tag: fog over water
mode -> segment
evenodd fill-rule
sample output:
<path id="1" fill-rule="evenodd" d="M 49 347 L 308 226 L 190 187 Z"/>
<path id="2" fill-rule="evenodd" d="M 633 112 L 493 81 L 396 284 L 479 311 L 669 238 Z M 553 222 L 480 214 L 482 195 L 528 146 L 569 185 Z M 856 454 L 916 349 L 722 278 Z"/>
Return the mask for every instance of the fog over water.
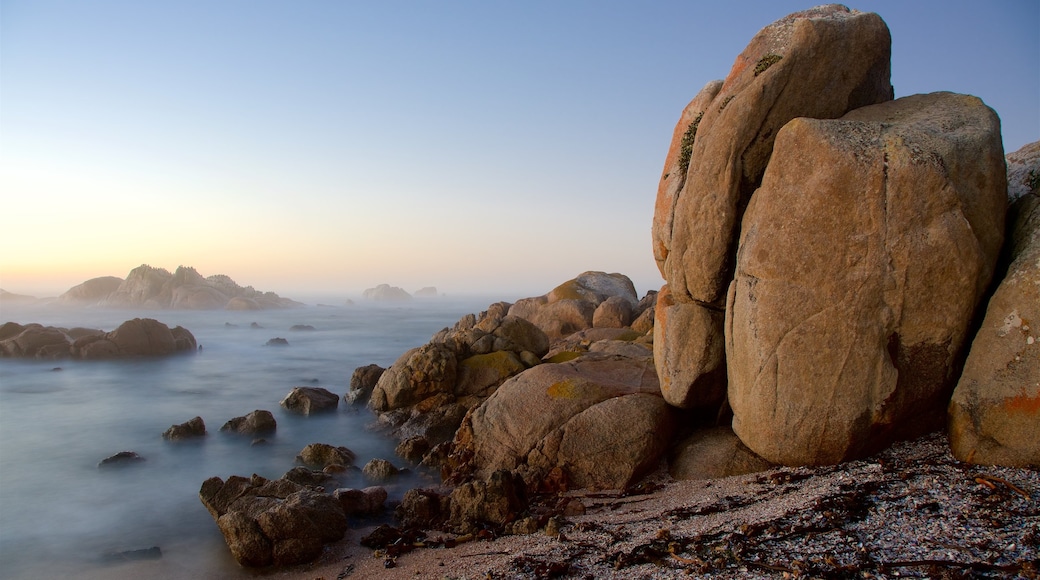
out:
<path id="1" fill-rule="evenodd" d="M 112 330 L 125 320 L 143 316 L 189 329 L 204 348 L 196 353 L 163 358 L 107 361 L 29 361 L 0 358 L 0 574 L 6 578 L 53 577 L 80 567 L 119 566 L 102 562 L 103 555 L 160 546 L 162 557 L 207 577 L 250 577 L 231 558 L 218 528 L 197 497 L 200 486 L 208 477 L 254 474 L 276 479 L 294 466 L 294 458 L 305 445 L 318 442 L 347 446 L 356 453 L 359 468 L 372 458 L 387 458 L 400 468 L 406 463 L 392 453 L 396 443 L 371 431 L 374 416 L 365 408 L 347 408 L 342 399 L 337 413 L 299 418 L 278 406 L 293 386 L 319 386 L 343 396 L 354 368 L 374 363 L 387 368 L 402 352 L 427 342 L 433 334 L 466 314 L 482 312 L 496 298 L 459 298 L 439 297 L 392 304 L 360 303 L 336 307 L 320 306 L 274 311 L 140 311 L 2 306 L 0 321 Z M 218 431 L 227 420 L 264 408 L 274 414 L 279 426 L 266 444 L 251 446 L 251 438 Z M 161 439 L 163 430 L 199 415 L 204 419 L 209 435 L 198 441 L 172 442 Z M 146 461 L 113 469 L 98 469 L 98 461 L 124 450 L 137 451 Z M 393 500 L 416 483 L 412 477 L 387 488 Z M 263 344 L 273 337 L 287 338 L 289 347 L 268 347 Z M 369 485 L 356 476 L 343 482 L 344 488 Z M 315 326 L 314 331 L 289 331 L 291 325 Z"/>

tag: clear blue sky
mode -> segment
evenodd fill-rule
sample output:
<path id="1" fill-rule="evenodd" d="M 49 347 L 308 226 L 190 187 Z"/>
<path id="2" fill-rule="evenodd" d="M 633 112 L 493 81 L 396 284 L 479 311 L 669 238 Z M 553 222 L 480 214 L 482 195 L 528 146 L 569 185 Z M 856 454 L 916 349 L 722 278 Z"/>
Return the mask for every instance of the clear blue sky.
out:
<path id="1" fill-rule="evenodd" d="M 182 264 L 285 295 L 321 291 L 350 293 L 385 282 L 412 290 L 432 284 L 447 293 L 500 292 L 513 297 L 539 294 L 585 270 L 619 271 L 632 277 L 640 294 L 663 283 L 651 258 L 650 227 L 657 184 L 674 124 L 687 101 L 709 80 L 722 78 L 753 35 L 768 23 L 812 4 L 783 1 L 684 2 L 498 1 L 88 1 L 0 1 L 0 188 L 3 192 L 0 287 L 16 293 L 55 294 L 92 276 L 124 275 L 141 262 L 172 269 Z M 898 96 L 944 90 L 978 95 L 1001 115 L 1007 152 L 1040 138 L 1040 7 L 1036 0 L 987 2 L 902 0 L 852 3 L 851 8 L 880 13 L 893 34 L 893 82 Z"/>

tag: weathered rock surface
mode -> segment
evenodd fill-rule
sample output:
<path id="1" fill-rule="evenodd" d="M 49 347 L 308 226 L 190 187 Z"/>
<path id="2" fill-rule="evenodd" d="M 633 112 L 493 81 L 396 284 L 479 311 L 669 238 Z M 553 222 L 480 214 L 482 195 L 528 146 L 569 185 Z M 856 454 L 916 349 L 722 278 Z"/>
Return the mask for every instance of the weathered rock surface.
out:
<path id="1" fill-rule="evenodd" d="M 317 413 L 334 411 L 338 408 L 339 396 L 321 387 L 312 387 L 298 386 L 293 388 L 287 396 L 280 402 L 281 406 L 290 411 L 298 414 L 309 415 Z"/>
<path id="2" fill-rule="evenodd" d="M 658 459 L 671 432 L 669 412 L 660 396 L 655 372 L 648 361 L 621 357 L 587 354 L 566 363 L 538 365 L 508 380 L 490 397 L 467 416 L 455 437 L 451 478 L 463 480 L 472 475 L 478 480 L 486 480 L 494 471 L 522 469 L 527 484 L 533 488 L 556 467 L 563 467 L 569 480 L 601 488 L 620 488 L 643 473 L 647 466 Z M 594 464 L 595 453 L 608 453 L 610 460 Z M 587 452 L 586 460 L 578 458 Z"/>
<path id="3" fill-rule="evenodd" d="M 382 512 L 388 496 L 387 490 L 380 486 L 371 486 L 361 489 L 343 488 L 337 489 L 332 493 L 333 497 L 339 501 L 344 512 L 347 517 L 376 515 Z"/>
<path id="4" fill-rule="evenodd" d="M 654 359 L 664 399 L 670 404 L 682 409 L 716 408 L 726 400 L 726 364 L 725 339 L 721 331 L 726 314 L 721 310 L 694 303 L 684 303 L 675 301 L 669 287 L 665 285 L 658 294 L 654 319 Z"/>
<path id="5" fill-rule="evenodd" d="M 381 375 L 371 395 L 369 406 L 380 413 L 412 405 L 439 393 L 452 393 L 455 385 L 457 361 L 454 351 L 446 345 L 435 343 L 428 343 L 421 347 L 407 351 L 388 369 Z"/>
<path id="6" fill-rule="evenodd" d="M 230 432 L 244 434 L 258 434 L 267 433 L 275 431 L 277 427 L 277 423 L 272 413 L 266 410 L 256 410 L 244 416 L 234 418 L 225 423 L 220 430 Z"/>
<path id="7" fill-rule="evenodd" d="M 669 465 L 669 474 L 676 480 L 703 479 L 713 479 L 758 472 L 772 468 L 774 465 L 756 455 L 742 443 L 729 427 L 717 427 L 697 431 L 677 444 L 671 454 Z"/>
<path id="8" fill-rule="evenodd" d="M 674 317 L 695 323 L 685 328 L 672 323 L 671 339 L 662 344 L 657 336 L 658 371 L 670 402 L 685 407 L 698 404 L 696 393 L 717 393 L 722 388 L 719 344 L 723 341 L 722 310 L 733 269 L 734 253 L 743 211 L 761 179 L 771 155 L 776 134 L 789 121 L 797 117 L 836 118 L 853 109 L 892 99 L 893 91 L 889 80 L 891 43 L 888 28 L 877 14 L 852 11 L 842 5 L 826 5 L 790 15 L 762 29 L 739 55 L 723 84 L 709 83 L 684 110 L 675 131 L 659 187 L 652 230 L 654 254 L 672 295 Z"/>
<path id="9" fill-rule="evenodd" d="M 201 417 L 197 416 L 182 424 L 173 425 L 162 434 L 162 438 L 170 440 L 182 440 L 206 436 L 206 429 L 204 421 Z"/>
<path id="10" fill-rule="evenodd" d="M 731 286 L 726 324 L 729 388 L 734 431 L 751 450 L 769 461 L 790 465 L 838 463 L 883 448 L 896 438 L 909 437 L 941 426 L 972 316 L 991 279 L 1002 241 L 1006 196 L 1006 182 L 998 116 L 975 97 L 937 92 L 859 109 L 838 120 L 795 119 L 780 131 L 769 167 L 744 216 L 735 281 Z"/>
<path id="11" fill-rule="evenodd" d="M 363 475 L 370 481 L 380 483 L 391 481 L 399 475 L 400 470 L 395 467 L 390 461 L 383 459 L 375 458 L 366 463 L 362 470 Z"/>
<path id="12" fill-rule="evenodd" d="M 412 296 L 406 291 L 401 288 L 391 286 L 388 284 L 380 284 L 378 286 L 364 290 L 362 294 L 363 298 L 376 301 L 400 301 L 411 300 Z"/>
<path id="13" fill-rule="evenodd" d="M 334 446 L 322 443 L 313 443 L 305 446 L 297 456 L 297 461 L 305 466 L 319 469 L 323 469 L 331 465 L 352 466 L 356 457 L 353 451 L 343 446 Z"/>
<path id="14" fill-rule="evenodd" d="M 624 300 L 634 310 L 639 302 L 634 286 L 629 278 L 621 274 L 589 271 L 561 284 L 545 295 L 520 300 L 510 307 L 508 315 L 528 320 L 541 329 L 550 340 L 562 337 L 593 326 L 596 308 L 610 297 L 616 296 Z"/>
<path id="15" fill-rule="evenodd" d="M 219 309 L 226 308 L 236 310 L 271 309 L 297 307 L 302 304 L 270 292 L 262 293 L 250 287 L 241 287 L 228 277 L 223 275 L 203 277 L 193 268 L 180 266 L 172 275 L 168 270 L 142 265 L 132 270 L 125 279 L 110 276 L 91 279 L 70 289 L 59 297 L 59 301 L 87 306 L 99 306 L 119 308 L 174 309 Z"/>
<path id="16" fill-rule="evenodd" d="M 201 486 L 200 499 L 217 523 L 234 557 L 241 565 L 250 567 L 285 566 L 308 562 L 320 555 L 324 544 L 336 541 L 342 538 L 347 528 L 347 521 L 340 501 L 328 494 L 318 492 L 284 479 L 270 480 L 254 475 L 250 478 L 231 476 L 226 482 L 218 477 L 209 478 Z"/>
<path id="17" fill-rule="evenodd" d="M 743 208 L 760 182 L 773 148 L 773 140 L 782 126 L 795 117 L 837 118 L 854 109 L 894 98 L 890 78 L 891 39 L 887 26 L 877 14 L 852 11 L 843 6 L 831 4 L 792 14 L 762 29 L 737 58 L 727 78 L 701 116 L 692 145 L 686 180 L 672 207 L 673 214 L 669 241 L 659 241 L 654 247 L 669 248 L 660 266 L 678 302 L 696 301 L 722 306 L 732 270 L 732 253 Z M 667 216 L 655 221 L 668 223 Z"/>
<path id="18" fill-rule="evenodd" d="M 952 451 L 959 460 L 974 463 L 1040 467 L 1040 190 L 1040 141 L 1008 156 L 1009 182 L 1026 181 L 1031 189 L 1025 193 L 1014 191 L 1021 183 L 1009 188 L 1010 197 L 1018 197 L 1010 212 L 1008 244 L 1012 261 L 1004 278 L 990 299 L 982 325 L 975 337 L 962 373 L 949 407 L 949 432 Z M 1035 176 L 1032 183 L 1028 183 L 1029 171 Z"/>

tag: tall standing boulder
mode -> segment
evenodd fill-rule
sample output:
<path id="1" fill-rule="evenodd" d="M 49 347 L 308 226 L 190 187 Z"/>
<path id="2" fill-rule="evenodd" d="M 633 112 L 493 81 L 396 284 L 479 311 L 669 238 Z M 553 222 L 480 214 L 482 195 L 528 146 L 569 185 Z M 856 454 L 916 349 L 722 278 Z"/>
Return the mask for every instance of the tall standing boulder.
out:
<path id="1" fill-rule="evenodd" d="M 726 373 L 719 358 L 710 356 L 723 333 L 721 312 L 732 273 L 739 225 L 747 203 L 759 185 L 773 149 L 774 137 L 787 122 L 797 117 L 836 118 L 856 108 L 893 99 L 890 72 L 891 39 L 888 28 L 878 14 L 857 12 L 840 5 L 825 5 L 790 15 L 762 29 L 739 55 L 721 87 L 709 83 L 687 108 L 677 126 L 658 192 L 652 231 L 654 255 L 676 303 L 674 319 L 697 320 L 697 325 L 671 331 L 682 339 L 665 346 L 657 358 L 659 376 L 686 399 L 690 390 L 720 390 L 725 386 L 717 380 Z M 684 362 L 695 358 L 711 364 L 689 369 Z"/>
<path id="2" fill-rule="evenodd" d="M 1011 262 L 1007 274 L 989 301 L 985 318 L 972 344 L 965 366 L 949 406 L 949 433 L 952 452 L 960 460 L 974 463 L 1040 467 L 1040 141 L 1008 156 L 1009 195 L 1015 202 L 1010 210 L 1009 245 Z"/>
<path id="3" fill-rule="evenodd" d="M 734 431 L 751 450 L 769 461 L 790 465 L 834 463 L 861 456 L 891 443 L 942 426 L 975 309 L 990 283 L 1002 242 L 1006 199 L 1006 179 L 998 116 L 977 97 L 935 92 L 859 109 L 838 120 L 796 119 L 780 130 L 770 165 L 744 216 L 735 279 L 730 288 L 726 322 L 729 392 Z"/>

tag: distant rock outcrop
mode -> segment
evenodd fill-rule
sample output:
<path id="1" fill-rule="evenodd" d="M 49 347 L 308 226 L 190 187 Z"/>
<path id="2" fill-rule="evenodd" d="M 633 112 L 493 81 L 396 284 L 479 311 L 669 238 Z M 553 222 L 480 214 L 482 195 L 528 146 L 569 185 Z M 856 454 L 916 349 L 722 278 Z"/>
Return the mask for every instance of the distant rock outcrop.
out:
<path id="1" fill-rule="evenodd" d="M 15 294 L 2 289 L 0 289 L 0 304 L 24 304 L 36 302 L 38 299 L 34 296 Z"/>
<path id="2" fill-rule="evenodd" d="M 438 291 L 436 287 L 429 286 L 418 289 L 414 293 L 414 297 L 434 297 L 438 296 Z"/>
<path id="3" fill-rule="evenodd" d="M 76 358 L 90 360 L 117 358 L 135 356 L 161 356 L 181 352 L 194 352 L 197 348 L 197 343 L 190 331 L 179 326 L 172 329 L 153 319 L 139 318 L 124 322 L 116 329 L 108 333 L 95 329 L 47 327 L 34 323 L 23 325 L 12 322 L 0 326 L 0 356 L 23 358 L 49 359 Z"/>
<path id="4" fill-rule="evenodd" d="M 118 289 L 123 282 L 123 279 L 113 276 L 105 276 L 91 279 L 71 288 L 63 294 L 59 296 L 59 302 L 77 304 L 81 304 L 94 305 L 104 300 L 110 295 Z"/>
<path id="5" fill-rule="evenodd" d="M 366 289 L 362 295 L 366 300 L 383 301 L 404 301 L 412 299 L 412 295 L 401 288 L 392 286 L 388 284 L 381 284 L 373 288 Z"/>
<path id="6" fill-rule="evenodd" d="M 260 292 L 250 287 L 241 287 L 225 275 L 203 277 L 193 268 L 180 266 L 173 274 L 164 269 L 143 265 L 132 270 L 124 281 L 112 276 L 91 279 L 70 289 L 59 297 L 60 302 L 85 306 L 98 306 L 116 308 L 173 309 L 204 310 L 215 309 L 246 310 L 275 309 L 298 307 L 302 304 L 271 292 Z"/>

